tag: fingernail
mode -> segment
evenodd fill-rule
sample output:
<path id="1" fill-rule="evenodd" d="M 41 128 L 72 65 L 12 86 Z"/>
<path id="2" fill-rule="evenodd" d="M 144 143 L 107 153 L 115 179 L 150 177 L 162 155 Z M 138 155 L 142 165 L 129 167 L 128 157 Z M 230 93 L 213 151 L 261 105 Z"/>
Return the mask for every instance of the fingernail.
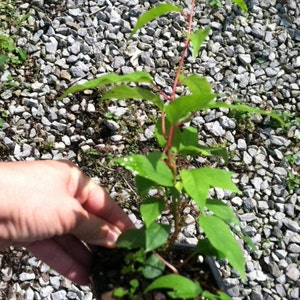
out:
<path id="1" fill-rule="evenodd" d="M 116 242 L 118 238 L 121 233 L 121 231 L 117 228 L 113 228 L 115 229 L 109 229 L 108 234 L 107 232 L 106 240 L 109 245 L 115 245 Z"/>

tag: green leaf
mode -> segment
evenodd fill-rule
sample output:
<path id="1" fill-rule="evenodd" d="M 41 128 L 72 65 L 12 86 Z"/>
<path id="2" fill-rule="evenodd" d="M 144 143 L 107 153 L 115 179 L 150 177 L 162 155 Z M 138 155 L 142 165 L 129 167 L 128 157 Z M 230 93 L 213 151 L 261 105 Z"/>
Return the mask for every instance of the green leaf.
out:
<path id="1" fill-rule="evenodd" d="M 285 124 L 283 120 L 275 113 L 268 112 L 264 110 L 253 107 L 247 105 L 241 104 L 229 104 L 222 102 L 212 102 L 207 105 L 207 108 L 227 108 L 227 109 L 239 111 L 243 112 L 247 112 L 253 114 L 255 113 L 263 115 L 268 116 L 278 121 L 283 128 Z"/>
<path id="2" fill-rule="evenodd" d="M 148 10 L 145 13 L 140 16 L 137 22 L 130 35 L 130 38 L 142 27 L 146 24 L 163 15 L 167 13 L 174 12 L 178 12 L 182 10 L 182 8 L 181 7 L 172 5 L 173 4 L 163 3 L 165 4 L 160 4 L 155 7 Z"/>
<path id="3" fill-rule="evenodd" d="M 207 104 L 211 102 L 216 96 L 216 94 L 208 93 L 200 93 L 202 94 L 198 94 L 183 96 L 179 97 L 170 103 L 166 103 L 164 111 L 166 113 L 166 117 L 172 125 L 173 124 L 174 124 L 180 121 L 181 121 L 193 112 L 202 109 L 206 108 Z"/>
<path id="4" fill-rule="evenodd" d="M 232 298 L 227 294 L 223 292 L 218 291 L 217 296 L 218 294 L 219 300 L 232 300 Z"/>
<path id="5" fill-rule="evenodd" d="M 132 279 L 131 281 L 130 279 L 130 283 L 129 281 L 131 288 L 131 292 L 134 293 L 139 286 L 139 281 L 136 279 Z"/>
<path id="6" fill-rule="evenodd" d="M 128 296 L 128 291 L 120 287 L 119 287 L 115 289 L 113 293 L 113 296 L 116 298 L 122 298 L 126 296 L 127 294 Z"/>
<path id="7" fill-rule="evenodd" d="M 249 247 L 254 251 L 258 250 L 257 249 L 256 245 L 254 244 L 252 240 L 249 236 L 244 234 L 243 237 L 244 240 Z"/>
<path id="8" fill-rule="evenodd" d="M 198 283 L 180 275 L 171 274 L 160 277 L 154 281 L 146 288 L 145 293 L 158 289 L 165 289 L 174 291 L 173 296 L 174 296 L 180 299 L 192 298 L 196 298 L 197 297 L 201 294 L 202 290 Z"/>
<path id="9" fill-rule="evenodd" d="M 163 147 L 165 146 L 167 142 L 165 137 L 162 131 L 162 118 L 160 118 L 162 117 L 158 118 L 157 123 L 156 121 L 155 132 L 154 130 L 155 137 L 158 143 L 161 147 Z M 166 128 L 166 125 L 165 126 Z"/>
<path id="10" fill-rule="evenodd" d="M 200 155 L 209 156 L 213 155 L 222 157 L 227 164 L 228 160 L 228 156 L 227 151 L 225 148 L 221 147 L 214 147 L 200 146 L 198 143 L 198 132 L 196 128 L 192 127 L 186 127 L 188 128 L 184 128 L 182 133 L 179 133 L 180 137 L 176 139 L 180 139 L 178 153 L 182 155 L 188 155 L 195 156 Z"/>
<path id="11" fill-rule="evenodd" d="M 239 245 L 233 236 L 228 226 L 224 221 L 219 218 L 215 216 L 211 216 L 201 215 L 199 218 L 199 223 L 205 234 L 214 248 L 218 251 L 223 252 L 231 266 L 238 272 L 243 279 L 245 278 L 245 264 L 243 254 L 241 249 Z"/>
<path id="12" fill-rule="evenodd" d="M 140 207 L 140 211 L 146 226 L 147 227 L 149 227 L 151 223 L 153 223 L 156 219 L 163 211 L 165 208 L 165 203 L 163 199 L 152 197 L 148 197 L 150 198 L 145 199 L 141 205 Z"/>
<path id="13" fill-rule="evenodd" d="M 103 95 L 100 100 L 113 99 L 129 99 L 146 100 L 157 106 L 162 111 L 164 103 L 160 98 L 159 95 L 157 95 L 146 89 L 139 87 L 130 87 L 125 85 L 121 85 L 112 88 Z"/>
<path id="14" fill-rule="evenodd" d="M 152 181 L 138 175 L 135 178 L 136 187 L 139 194 L 143 196 L 147 196 L 149 191 L 152 187 L 156 185 L 156 183 Z"/>
<path id="15" fill-rule="evenodd" d="M 220 259 L 225 259 L 226 257 L 222 251 L 220 251 L 214 247 L 213 247 L 208 238 L 204 238 L 206 239 L 202 239 L 198 240 L 197 246 L 196 248 L 196 252 L 202 255 L 210 256 L 212 257 L 216 257 Z"/>
<path id="16" fill-rule="evenodd" d="M 209 189 L 213 187 L 217 187 L 232 191 L 237 193 L 241 193 L 240 192 L 236 185 L 232 182 L 231 177 L 233 173 L 225 170 L 209 168 L 200 168 L 202 169 L 182 170 L 180 175 L 182 180 L 184 189 L 189 195 L 197 204 L 202 212 L 204 212 L 204 208 L 206 205 L 206 200 Z"/>
<path id="17" fill-rule="evenodd" d="M 0 55 L 0 67 L 1 67 L 8 61 L 8 57 L 5 55 Z"/>
<path id="18" fill-rule="evenodd" d="M 127 230 L 120 235 L 116 243 L 117 247 L 129 249 L 145 248 L 146 243 L 145 234 L 145 228 L 143 227 L 139 229 L 131 229 Z"/>
<path id="19" fill-rule="evenodd" d="M 198 141 L 198 132 L 196 128 L 192 127 L 187 127 L 183 129 L 183 131 L 178 134 L 179 136 L 177 139 L 179 140 L 178 153 L 182 155 L 202 155 L 209 156 L 212 154 L 211 153 L 202 147 L 199 146 Z"/>
<path id="20" fill-rule="evenodd" d="M 203 93 L 207 94 L 211 94 L 212 91 L 210 83 L 209 83 L 205 77 L 202 77 L 196 74 L 193 74 L 181 80 L 181 83 L 187 86 L 192 94 L 199 94 Z"/>
<path id="21" fill-rule="evenodd" d="M 162 160 L 162 153 L 158 152 L 154 152 L 146 156 L 135 154 L 133 155 L 117 159 L 115 161 L 129 170 L 134 174 L 143 177 L 160 185 L 165 186 L 174 186 L 173 179 L 173 175 L 171 171 Z"/>
<path id="22" fill-rule="evenodd" d="M 165 264 L 154 254 L 153 254 L 145 261 L 144 265 L 145 265 L 142 271 L 143 276 L 148 279 L 153 279 L 161 275 L 163 272 L 165 268 Z"/>
<path id="23" fill-rule="evenodd" d="M 219 298 L 216 298 L 216 295 L 211 293 L 212 292 L 210 292 L 206 290 L 200 295 L 204 298 L 202 299 L 209 300 L 216 300 Z"/>
<path id="24" fill-rule="evenodd" d="M 234 224 L 238 225 L 240 223 L 238 218 L 237 217 L 229 206 L 225 204 L 221 201 L 217 199 L 213 199 L 215 200 L 207 200 L 206 205 L 207 208 L 217 216 L 227 223 L 230 224 Z"/>
<path id="25" fill-rule="evenodd" d="M 159 224 L 154 222 L 147 228 L 143 227 L 139 229 L 130 229 L 122 233 L 119 237 L 116 243 L 117 247 L 129 249 L 134 249 L 143 248 L 147 253 L 162 246 L 167 240 L 169 235 L 170 229 L 170 225 Z"/>
<path id="26" fill-rule="evenodd" d="M 101 86 L 112 84 L 129 82 L 144 83 L 151 83 L 153 80 L 151 76 L 147 73 L 138 71 L 133 73 L 124 75 L 119 75 L 115 73 L 106 74 L 94 79 L 92 79 L 83 84 L 73 86 L 67 89 L 60 97 L 61 100 L 63 98 L 70 94 L 81 91 L 89 89 L 93 89 L 97 88 Z"/>
<path id="27" fill-rule="evenodd" d="M 204 290 L 201 296 L 204 298 L 202 299 L 211 300 L 232 300 L 232 298 L 226 294 L 222 292 L 218 291 L 217 294 L 217 295 L 205 290 L 205 292 Z"/>
<path id="28" fill-rule="evenodd" d="M 198 54 L 198 53 L 203 42 L 204 42 L 210 31 L 210 28 L 208 27 L 204 29 L 199 29 L 192 34 L 188 35 L 189 40 L 190 39 L 192 46 L 192 55 L 194 59 L 195 59 Z"/>
<path id="29" fill-rule="evenodd" d="M 27 54 L 25 50 L 26 49 L 21 48 L 19 50 L 18 48 L 18 53 L 21 61 L 24 62 L 25 62 L 27 58 Z"/>
<path id="30" fill-rule="evenodd" d="M 198 132 L 196 128 L 194 127 L 188 127 L 184 128 L 181 134 L 179 150 L 183 147 L 188 146 L 193 146 L 197 147 L 198 145 Z"/>
<path id="31" fill-rule="evenodd" d="M 0 35 L 0 50 L 1 50 L 6 53 L 11 52 L 13 52 L 15 50 L 15 46 L 14 41 L 11 37 L 4 35 Z"/>
<path id="32" fill-rule="evenodd" d="M 167 241 L 169 234 L 170 230 L 170 226 L 168 225 L 160 224 L 156 223 L 152 223 L 146 230 L 145 232 L 146 244 L 145 251 L 148 252 L 158 248 L 163 245 Z"/>
<path id="33" fill-rule="evenodd" d="M 245 12 L 247 13 L 248 12 L 248 8 L 244 1 L 245 0 L 230 0 L 237 5 L 237 6 Z"/>

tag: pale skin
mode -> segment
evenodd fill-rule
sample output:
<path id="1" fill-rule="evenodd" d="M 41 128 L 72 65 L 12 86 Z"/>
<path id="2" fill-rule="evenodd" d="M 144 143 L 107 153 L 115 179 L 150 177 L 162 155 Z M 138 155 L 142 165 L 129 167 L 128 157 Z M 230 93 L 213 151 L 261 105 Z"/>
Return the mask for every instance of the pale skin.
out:
<path id="1" fill-rule="evenodd" d="M 101 245 L 107 247 L 113 247 L 118 236 L 125 230 L 133 227 L 131 221 L 123 211 L 109 196 L 105 190 L 83 174 L 75 165 L 66 161 L 37 161 L 33 162 L 0 162 L 0 251 L 10 246 L 20 246 L 25 247 L 55 270 L 78 284 L 88 284 L 91 261 L 91 249 L 86 245 Z"/>

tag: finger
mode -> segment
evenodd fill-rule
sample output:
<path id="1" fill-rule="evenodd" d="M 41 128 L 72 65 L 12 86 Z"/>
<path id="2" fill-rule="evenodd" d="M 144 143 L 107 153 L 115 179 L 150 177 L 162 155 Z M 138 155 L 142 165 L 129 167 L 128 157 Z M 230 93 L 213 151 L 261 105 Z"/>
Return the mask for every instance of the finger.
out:
<path id="1" fill-rule="evenodd" d="M 76 189 L 73 188 L 74 196 L 82 205 L 87 211 L 91 213 L 113 225 L 117 227 L 122 231 L 134 227 L 131 221 L 121 208 L 115 203 L 104 189 L 99 186 L 89 178 L 84 175 L 76 169 L 74 173 L 72 186 L 76 186 Z"/>
<path id="2" fill-rule="evenodd" d="M 83 241 L 89 244 L 100 245 L 106 247 L 114 247 L 117 239 L 121 233 L 121 230 L 117 227 L 84 210 L 81 214 L 77 214 L 76 218 L 77 218 L 74 228 L 71 229 L 70 233 L 77 237 L 78 239 Z"/>
<path id="3" fill-rule="evenodd" d="M 68 278 L 74 282 L 80 285 L 85 285 L 89 284 L 89 278 L 91 263 L 91 254 L 84 245 L 77 240 L 68 238 L 63 243 L 63 238 L 58 239 L 60 240 L 49 239 L 32 243 L 32 244 L 26 248 L 31 251 L 37 258 L 43 261 L 48 265 L 59 273 Z M 65 249 L 68 244 L 69 249 Z"/>

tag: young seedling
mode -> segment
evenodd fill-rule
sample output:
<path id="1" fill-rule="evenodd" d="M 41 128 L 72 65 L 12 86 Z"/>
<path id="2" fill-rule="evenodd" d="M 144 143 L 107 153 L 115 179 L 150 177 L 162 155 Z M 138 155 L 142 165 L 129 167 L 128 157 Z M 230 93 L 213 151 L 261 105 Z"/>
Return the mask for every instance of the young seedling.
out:
<path id="1" fill-rule="evenodd" d="M 238 187 L 231 180 L 233 173 L 222 169 L 206 167 L 196 168 L 190 164 L 189 157 L 202 156 L 220 156 L 226 163 L 228 159 L 226 149 L 199 145 L 197 129 L 187 125 L 196 112 L 222 108 L 247 113 L 257 113 L 270 116 L 283 123 L 277 115 L 242 104 L 228 104 L 217 100 L 218 95 L 214 93 L 207 79 L 196 74 L 182 75 L 187 51 L 191 43 L 192 57 L 196 57 L 203 42 L 209 37 L 210 28 L 192 29 L 192 23 L 195 4 L 192 0 L 187 21 L 187 30 L 185 42 L 171 90 L 171 94 L 166 94 L 156 86 L 150 74 L 138 71 L 128 75 L 109 74 L 90 80 L 83 84 L 70 87 L 60 98 L 79 91 L 106 86 L 107 90 L 101 98 L 101 102 L 108 99 L 132 99 L 149 102 L 155 106 L 160 113 L 155 129 L 155 137 L 162 150 L 145 154 L 135 154 L 115 159 L 116 163 L 131 171 L 135 177 L 136 189 L 142 200 L 140 211 L 144 224 L 142 228 L 129 230 L 122 234 L 117 243 L 118 247 L 126 248 L 135 254 L 129 257 L 135 261 L 125 264 L 122 272 L 138 273 L 152 282 L 143 292 L 147 293 L 153 290 L 162 289 L 173 299 L 197 299 L 201 297 L 209 299 L 229 299 L 227 295 L 221 292 L 216 295 L 202 289 L 199 283 L 181 275 L 179 270 L 164 259 L 164 254 L 171 249 L 176 242 L 179 234 L 186 225 L 184 210 L 188 207 L 193 207 L 199 227 L 203 230 L 203 235 L 195 246 L 195 253 L 225 259 L 238 272 L 241 277 L 245 279 L 245 265 L 242 249 L 234 237 L 234 233 L 244 239 L 253 248 L 251 241 L 236 229 L 239 225 L 239 220 L 231 208 L 218 199 L 208 199 L 210 188 L 219 188 L 240 194 Z M 143 26 L 164 14 L 181 12 L 182 8 L 169 3 L 159 5 L 150 9 L 139 18 L 132 32 L 130 38 Z M 165 210 L 171 215 L 172 225 L 166 225 L 156 221 Z M 127 289 L 117 288 L 115 297 L 121 294 L 131 295 L 136 286 Z M 243 10 L 247 12 L 247 8 L 242 0 L 232 0 Z M 182 95 L 177 95 L 177 86 L 184 86 L 187 92 Z M 155 189 L 156 195 L 150 196 L 149 191 Z M 171 274 L 164 274 L 166 267 Z M 135 266 L 139 266 L 133 270 L 130 266 Z"/>

